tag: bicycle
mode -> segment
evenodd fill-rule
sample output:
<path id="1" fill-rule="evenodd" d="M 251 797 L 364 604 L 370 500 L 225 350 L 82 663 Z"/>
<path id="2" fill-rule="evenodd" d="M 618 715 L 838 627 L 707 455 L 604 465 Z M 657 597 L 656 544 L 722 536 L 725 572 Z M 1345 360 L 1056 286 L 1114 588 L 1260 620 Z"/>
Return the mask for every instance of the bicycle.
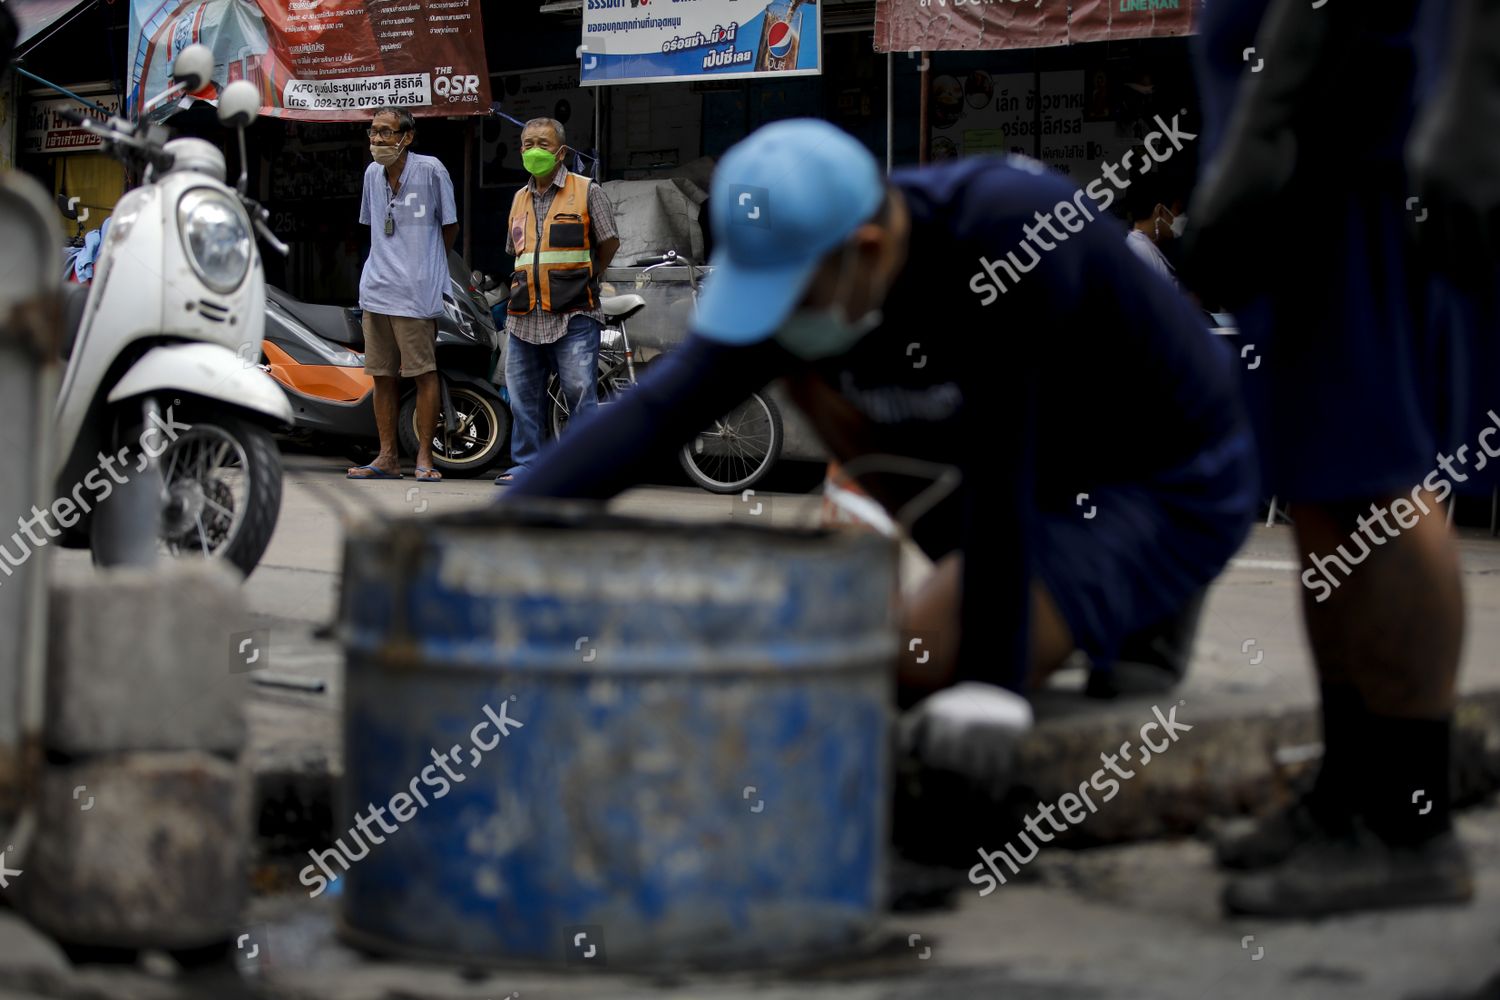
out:
<path id="1" fill-rule="evenodd" d="M 773 401 L 758 391 L 753 393 L 689 442 L 679 453 L 679 463 L 696 485 L 717 494 L 736 494 L 757 483 L 778 460 L 785 440 L 782 416 Z M 601 307 L 608 323 L 602 331 L 596 392 L 603 406 L 637 382 L 634 352 L 628 337 L 626 321 L 646 308 L 645 298 L 636 294 L 601 297 Z M 550 376 L 547 391 L 552 403 L 551 428 L 554 439 L 561 437 L 571 412 L 556 374 Z M 663 266 L 686 266 L 693 302 L 697 302 L 699 265 L 669 250 L 660 260 L 641 271 L 649 282 L 651 272 Z"/>

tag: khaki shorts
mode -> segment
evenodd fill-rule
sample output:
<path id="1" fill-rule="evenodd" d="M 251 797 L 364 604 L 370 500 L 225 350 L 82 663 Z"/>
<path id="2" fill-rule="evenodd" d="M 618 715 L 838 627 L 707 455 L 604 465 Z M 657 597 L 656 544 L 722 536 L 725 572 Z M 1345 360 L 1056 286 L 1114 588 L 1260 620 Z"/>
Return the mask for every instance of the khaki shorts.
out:
<path id="1" fill-rule="evenodd" d="M 372 376 L 392 376 L 413 377 L 436 370 L 435 351 L 436 329 L 435 320 L 385 315 L 364 311 L 362 323 L 365 342 L 365 374 Z"/>

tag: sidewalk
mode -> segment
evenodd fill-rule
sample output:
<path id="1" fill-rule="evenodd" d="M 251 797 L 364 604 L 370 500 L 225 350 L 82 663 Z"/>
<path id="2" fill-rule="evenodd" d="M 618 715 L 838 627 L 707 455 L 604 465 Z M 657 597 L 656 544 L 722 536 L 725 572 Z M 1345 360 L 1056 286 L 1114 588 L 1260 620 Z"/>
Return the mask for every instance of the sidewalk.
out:
<path id="1" fill-rule="evenodd" d="M 1088 779 L 1100 765 L 1100 754 L 1134 740 L 1157 706 L 1193 728 L 1173 748 L 1124 785 L 1119 795 L 1060 841 L 1078 846 L 1136 840 L 1195 831 L 1208 817 L 1254 811 L 1285 795 L 1315 765 L 1320 753 L 1311 656 L 1297 614 L 1298 587 L 1287 528 L 1258 528 L 1210 594 L 1188 679 L 1169 696 L 1098 701 L 1079 697 L 1082 674 L 1059 674 L 1056 688 L 1036 698 L 1038 724 L 1021 748 L 1016 784 L 1005 812 L 1019 817 L 1038 801 L 1049 802 Z M 316 821 L 326 821 L 333 779 L 343 769 L 339 735 L 342 664 L 337 646 L 327 640 L 272 654 L 276 670 L 322 677 L 330 686 L 324 695 L 260 691 L 251 706 L 252 757 L 266 807 L 266 834 L 290 849 L 319 833 Z M 1477 532 L 1461 540 L 1468 618 L 1455 758 L 1458 801 L 1473 804 L 1500 788 L 1500 598 L 1500 544 Z M 972 834 L 975 822 L 969 802 L 959 816 L 934 814 L 932 824 Z"/>

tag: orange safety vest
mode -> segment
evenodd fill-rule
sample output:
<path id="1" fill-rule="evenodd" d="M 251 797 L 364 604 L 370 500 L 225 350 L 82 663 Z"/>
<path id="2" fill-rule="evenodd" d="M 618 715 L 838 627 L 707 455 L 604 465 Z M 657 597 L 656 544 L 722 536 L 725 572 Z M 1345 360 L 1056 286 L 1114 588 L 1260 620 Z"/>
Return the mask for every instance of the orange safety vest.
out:
<path id="1" fill-rule="evenodd" d="M 566 175 L 562 189 L 555 194 L 542 228 L 541 244 L 537 247 L 537 225 L 530 182 L 520 189 L 513 200 L 508 222 L 509 230 L 515 234 L 518 221 L 524 243 L 518 242 L 507 312 L 512 315 L 526 315 L 539 306 L 547 312 L 559 313 L 597 308 L 598 301 L 591 284 L 593 261 L 588 197 L 590 180 L 570 171 Z"/>

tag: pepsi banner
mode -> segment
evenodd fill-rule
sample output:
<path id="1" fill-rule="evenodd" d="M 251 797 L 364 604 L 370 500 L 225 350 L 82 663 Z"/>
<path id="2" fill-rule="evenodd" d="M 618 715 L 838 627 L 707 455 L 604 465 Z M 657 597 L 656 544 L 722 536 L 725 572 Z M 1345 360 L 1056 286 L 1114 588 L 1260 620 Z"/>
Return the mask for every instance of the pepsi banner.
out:
<path id="1" fill-rule="evenodd" d="M 690 79 L 741 79 L 773 74 L 812 75 L 821 73 L 821 36 L 818 0 L 584 0 L 583 35 L 579 51 L 581 84 L 594 85 L 680 81 Z"/>
<path id="2" fill-rule="evenodd" d="M 1078 43 L 1193 34 L 1196 29 L 1197 14 L 1203 0 L 992 0 L 876 0 L 875 51 L 885 52 L 943 51 L 1051 47 Z"/>
<path id="3" fill-rule="evenodd" d="M 168 87 L 171 63 L 182 49 L 195 42 L 207 45 L 215 55 L 214 78 L 193 97 L 213 101 L 225 85 L 239 79 L 249 80 L 261 90 L 262 115 L 308 121 L 364 121 L 375 106 L 402 107 L 417 116 L 488 114 L 490 95 L 479 0 L 131 0 L 127 107 L 131 112 Z"/>

